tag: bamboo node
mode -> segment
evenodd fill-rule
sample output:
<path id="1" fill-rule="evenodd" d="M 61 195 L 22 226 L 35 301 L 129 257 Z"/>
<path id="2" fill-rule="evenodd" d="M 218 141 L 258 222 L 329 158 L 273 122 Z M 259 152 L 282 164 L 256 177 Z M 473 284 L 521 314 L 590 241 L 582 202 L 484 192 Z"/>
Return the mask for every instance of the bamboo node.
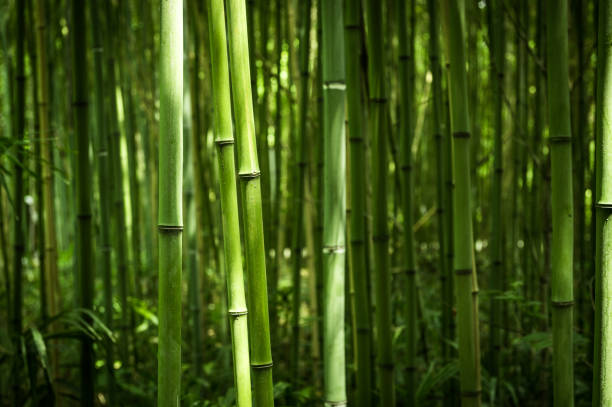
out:
<path id="1" fill-rule="evenodd" d="M 553 143 L 570 143 L 571 141 L 571 137 L 565 136 L 556 136 L 552 137 L 549 137 L 550 142 Z"/>
<path id="2" fill-rule="evenodd" d="M 389 240 L 389 236 L 388 234 L 384 234 L 382 235 L 374 235 L 372 238 L 373 241 L 376 242 L 385 242 Z"/>
<path id="3" fill-rule="evenodd" d="M 263 363 L 259 364 L 255 363 L 251 363 L 251 368 L 254 369 L 263 369 L 272 368 L 273 364 L 272 362 L 268 363 Z"/>
<path id="4" fill-rule="evenodd" d="M 254 171 L 250 172 L 241 172 L 238 174 L 240 179 L 249 180 L 257 178 L 261 175 L 260 171 Z"/>
<path id="5" fill-rule="evenodd" d="M 468 275 L 472 273 L 472 269 L 470 268 L 467 268 L 463 269 L 456 269 L 455 272 L 456 275 Z"/>
<path id="6" fill-rule="evenodd" d="M 371 97 L 370 100 L 373 103 L 378 103 L 382 104 L 387 102 L 387 98 L 385 97 Z"/>
<path id="7" fill-rule="evenodd" d="M 475 397 L 479 397 L 482 391 L 482 390 L 479 389 L 479 390 L 462 391 L 461 394 L 462 397 L 472 398 Z"/>
<path id="8" fill-rule="evenodd" d="M 574 301 L 572 300 L 568 301 L 551 301 L 553 307 L 559 308 L 563 308 L 570 307 L 574 305 Z"/>
<path id="9" fill-rule="evenodd" d="M 228 314 L 231 316 L 240 316 L 249 314 L 247 309 L 241 309 L 239 310 L 228 310 Z"/>
<path id="10" fill-rule="evenodd" d="M 612 209 L 612 203 L 608 202 L 603 202 L 599 201 L 601 202 L 596 202 L 595 205 L 596 208 L 607 209 Z"/>
<path id="11" fill-rule="evenodd" d="M 470 138 L 470 132 L 466 131 L 456 131 L 458 132 L 453 132 L 453 137 L 456 138 Z"/>
<path id="12" fill-rule="evenodd" d="M 331 406 L 345 406 L 347 405 L 347 401 L 346 400 L 342 401 L 332 401 L 326 400 L 325 403 L 326 405 Z"/>
<path id="13" fill-rule="evenodd" d="M 340 80 L 330 80 L 332 81 L 328 81 L 324 82 L 323 87 L 324 90 L 346 90 L 346 84 L 344 81 Z"/>
<path id="14" fill-rule="evenodd" d="M 230 138 L 226 139 L 219 139 L 215 140 L 215 144 L 219 147 L 222 147 L 228 145 L 233 145 L 235 142 L 233 138 Z"/>
<path id="15" fill-rule="evenodd" d="M 182 225 L 158 225 L 158 228 L 159 232 L 172 233 L 180 233 L 184 230 Z"/>
<path id="16" fill-rule="evenodd" d="M 324 246 L 322 250 L 324 254 L 338 254 L 345 253 L 345 246 L 343 245 L 332 245 L 328 246 Z"/>
<path id="17" fill-rule="evenodd" d="M 385 362 L 381 362 L 377 364 L 381 369 L 388 370 L 393 370 L 394 368 L 394 363 L 390 362 L 386 363 Z"/>

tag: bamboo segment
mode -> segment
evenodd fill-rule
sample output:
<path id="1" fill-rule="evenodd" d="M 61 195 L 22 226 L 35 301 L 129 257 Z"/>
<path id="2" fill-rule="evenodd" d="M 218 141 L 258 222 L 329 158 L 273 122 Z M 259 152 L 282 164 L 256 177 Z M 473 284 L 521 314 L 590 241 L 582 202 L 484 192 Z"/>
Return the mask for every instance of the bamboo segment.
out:
<path id="1" fill-rule="evenodd" d="M 391 302 L 391 275 L 389 267 L 389 255 L 388 251 L 389 241 L 387 218 L 387 180 L 388 176 L 387 143 L 388 136 L 387 113 L 387 100 L 384 71 L 381 63 L 384 59 L 384 47 L 382 5 L 378 1 L 367 0 L 366 19 L 368 58 L 370 121 L 370 127 L 369 131 L 372 138 L 372 162 L 373 176 L 372 189 L 374 198 L 373 203 L 373 226 L 375 289 L 376 305 L 376 320 L 378 376 L 381 404 L 386 406 L 394 405 L 395 401 L 393 352 L 392 345 Z"/>
<path id="2" fill-rule="evenodd" d="M 407 364 L 406 368 L 407 384 L 407 398 L 406 402 L 408 406 L 415 406 L 417 385 L 415 374 L 416 374 L 417 304 L 415 245 L 413 233 L 413 208 L 414 202 L 413 179 L 413 165 L 412 148 L 414 133 L 413 113 L 414 93 L 414 72 L 415 68 L 414 53 L 414 0 L 411 0 L 411 17 L 412 27 L 410 35 L 406 21 L 406 2 L 402 1 L 398 2 L 397 11 L 397 22 L 400 53 L 399 58 L 400 110 L 400 166 L 402 178 L 402 210 L 404 218 L 404 263 L 406 278 L 406 298 L 405 317 L 407 328 Z"/>
<path id="3" fill-rule="evenodd" d="M 210 35 L 212 84 L 215 107 L 214 117 L 215 129 L 215 142 L 217 147 L 223 224 L 224 250 L 227 277 L 229 313 L 231 328 L 234 364 L 234 373 L 238 407 L 251 407 L 251 381 L 249 363 L 249 351 L 247 317 L 240 238 L 238 204 L 236 186 L 234 150 L 234 141 L 232 129 L 229 72 L 226 43 L 225 16 L 222 0 L 209 0 L 209 29 Z"/>
<path id="4" fill-rule="evenodd" d="M 104 319 L 105 323 L 109 329 L 113 329 L 113 300 L 111 258 L 111 221 L 110 214 L 111 198 L 109 181 L 110 169 L 108 142 L 108 135 L 106 125 L 104 94 L 104 86 L 103 63 L 104 59 L 101 35 L 101 29 L 93 30 L 93 41 L 95 82 L 94 86 L 95 94 L 96 119 L 97 131 L 96 148 L 98 176 L 100 215 L 100 228 L 99 247 L 101 258 L 101 271 L 103 283 L 104 308 L 105 312 Z M 107 376 L 108 390 L 107 396 L 109 405 L 113 405 L 115 401 L 114 386 L 114 353 L 113 344 L 110 338 L 105 343 L 105 367 Z M 96 26 L 100 26 L 99 17 L 104 10 L 101 10 L 102 2 L 98 0 L 92 2 L 89 8 L 91 22 Z M 45 0 L 39 0 L 41 4 Z"/>
<path id="5" fill-rule="evenodd" d="M 344 318 L 345 310 L 345 229 L 346 225 L 345 148 L 345 132 L 344 121 L 345 79 L 343 29 L 343 6 L 341 0 L 321 0 L 322 33 L 322 67 L 324 118 L 323 139 L 323 264 L 323 309 L 324 401 L 326 406 L 346 405 L 345 350 Z"/>
<path id="6" fill-rule="evenodd" d="M 594 350 L 594 373 L 592 407 L 603 407 L 612 403 L 612 383 L 609 373 L 612 369 L 612 357 L 610 351 L 612 344 L 612 325 L 610 320 L 612 301 L 612 221 L 612 162 L 609 151 L 612 146 L 611 120 L 612 107 L 612 6 L 609 1 L 602 1 L 599 7 L 597 90 L 597 105 L 595 149 L 596 235 L 596 272 Z"/>
<path id="7" fill-rule="evenodd" d="M 230 64 L 230 68 L 238 152 L 238 171 L 240 180 L 248 280 L 249 302 L 248 307 L 251 312 L 249 327 L 250 353 L 251 366 L 253 370 L 254 396 L 256 406 L 274 406 L 274 398 L 272 372 L 272 357 L 271 353 L 266 270 L 266 258 L 262 212 L 261 182 L 256 145 L 249 65 L 248 39 L 245 4 L 244 0 L 227 0 Z"/>
<path id="8" fill-rule="evenodd" d="M 501 276 L 503 272 L 502 255 L 503 251 L 502 238 L 503 234 L 502 209 L 502 199 L 503 147 L 502 143 L 503 121 L 503 86 L 505 62 L 505 41 L 503 9 L 501 2 L 495 0 L 490 3 L 489 14 L 489 34 L 492 47 L 492 52 L 490 57 L 491 65 L 491 76 L 494 80 L 494 116 L 495 124 L 493 185 L 491 200 L 492 204 L 491 217 L 491 250 L 492 264 L 490 282 L 495 293 L 500 293 L 503 289 Z M 491 301 L 491 310 L 489 362 L 489 371 L 492 376 L 499 378 L 501 345 L 501 306 L 500 301 L 493 297 Z"/>
<path id="9" fill-rule="evenodd" d="M 74 0 L 72 7 L 73 37 L 73 73 L 74 77 L 73 100 L 77 154 L 78 154 L 76 170 L 77 212 L 78 267 L 81 308 L 93 311 L 94 278 L 93 267 L 92 222 L 91 201 L 92 197 L 91 184 L 91 171 L 89 157 L 87 63 L 85 42 L 86 38 L 86 30 L 85 3 Z M 80 372 L 81 376 L 81 406 L 91 406 L 94 402 L 94 364 L 93 341 L 88 335 L 82 335 L 81 342 Z"/>
<path id="10" fill-rule="evenodd" d="M 571 131 L 569 93 L 567 13 L 567 0 L 548 1 L 546 10 L 547 22 L 548 105 L 550 122 L 552 211 L 552 254 L 551 293 L 553 340 L 553 400 L 556 407 L 574 406 L 573 364 L 573 217 Z"/>
<path id="11" fill-rule="evenodd" d="M 183 9 L 181 0 L 167 0 L 162 2 L 161 13 L 160 80 L 160 112 L 158 222 L 159 266 L 159 339 L 158 362 L 158 405 L 163 407 L 178 406 L 180 399 L 181 370 L 181 291 L 183 218 L 182 213 L 182 178 L 183 156 L 182 121 L 183 98 Z"/>
<path id="12" fill-rule="evenodd" d="M 304 216 L 305 212 L 304 188 L 306 172 L 306 161 L 307 133 L 309 98 L 309 63 L 311 15 L 311 0 L 304 0 L 302 4 L 303 25 L 301 29 L 300 42 L 300 86 L 299 101 L 300 115 L 299 130 L 296 143 L 296 157 L 297 165 L 295 169 L 295 185 L 292 208 L 295 221 L 292 238 L 293 260 L 293 274 L 292 335 L 292 349 L 291 359 L 292 367 L 291 376 L 297 381 L 299 377 L 299 358 L 300 320 L 301 266 Z"/>
<path id="13" fill-rule="evenodd" d="M 479 406 L 481 402 L 480 367 L 477 290 L 474 256 L 472 222 L 470 198 L 471 192 L 470 169 L 470 129 L 467 90 L 464 32 L 464 1 L 444 0 L 444 25 L 448 59 L 450 64 L 449 81 L 449 90 L 451 125 L 454 145 L 453 152 L 453 160 L 455 183 L 453 194 L 454 252 L 454 268 L 456 292 L 457 328 L 459 351 L 460 383 L 462 406 Z"/>
<path id="14" fill-rule="evenodd" d="M 350 248 L 351 264 L 350 268 L 355 294 L 352 301 L 354 319 L 353 323 L 355 335 L 356 375 L 356 396 L 355 401 L 358 406 L 369 407 L 372 402 L 372 331 L 369 316 L 370 312 L 369 295 L 367 291 L 366 248 L 366 221 L 365 202 L 366 198 L 365 143 L 364 130 L 362 126 L 363 116 L 365 110 L 362 101 L 362 88 L 363 76 L 360 53 L 362 49 L 361 28 L 361 0 L 351 0 L 346 3 L 345 10 L 345 35 L 347 102 L 349 141 L 351 207 L 350 226 Z"/>

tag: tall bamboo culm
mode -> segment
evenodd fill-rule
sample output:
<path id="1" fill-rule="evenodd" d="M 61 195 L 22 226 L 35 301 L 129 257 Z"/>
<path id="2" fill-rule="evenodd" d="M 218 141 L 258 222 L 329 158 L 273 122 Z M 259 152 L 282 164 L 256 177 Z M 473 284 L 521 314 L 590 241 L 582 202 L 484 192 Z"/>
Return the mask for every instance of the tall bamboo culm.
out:
<path id="1" fill-rule="evenodd" d="M 369 125 L 372 147 L 372 163 L 373 177 L 372 181 L 373 201 L 373 228 L 376 313 L 375 317 L 376 323 L 378 378 L 381 405 L 390 406 L 394 405 L 395 400 L 394 389 L 394 369 L 392 343 L 391 302 L 391 280 L 388 249 L 389 241 L 387 218 L 387 180 L 388 176 L 387 143 L 388 136 L 387 113 L 387 102 L 385 84 L 386 79 L 381 61 L 385 60 L 384 54 L 383 19 L 381 1 L 367 0 L 366 20 L 368 60 L 370 118 Z"/>
<path id="2" fill-rule="evenodd" d="M 80 307 L 93 312 L 94 283 L 92 235 L 91 186 L 91 171 L 89 157 L 88 111 L 88 98 L 86 44 L 86 26 L 85 3 L 78 1 L 73 1 L 72 7 L 73 69 L 73 104 L 76 140 L 76 194 L 78 254 L 78 272 L 80 288 Z M 80 372 L 81 378 L 81 406 L 91 406 L 94 402 L 94 365 L 93 342 L 89 336 L 82 334 L 81 341 Z"/>
<path id="3" fill-rule="evenodd" d="M 473 241 L 472 214 L 470 200 L 471 192 L 470 169 L 470 131 L 465 53 L 464 29 L 465 21 L 464 14 L 465 4 L 463 0 L 445 0 L 443 4 L 445 35 L 449 67 L 449 91 L 451 126 L 453 141 L 453 160 L 455 183 L 453 193 L 454 251 L 454 271 L 457 317 L 457 332 L 459 348 L 460 385 L 462 406 L 480 406 L 481 400 L 479 338 L 477 311 L 476 282 Z"/>
<path id="4" fill-rule="evenodd" d="M 322 243 L 323 259 L 323 341 L 324 367 L 324 401 L 326 406 L 345 405 L 347 398 L 346 394 L 344 326 L 345 304 L 345 230 L 346 226 L 345 143 L 344 111 L 345 89 L 343 26 L 343 2 L 339 0 L 321 0 L 322 38 L 323 122 L 323 235 Z"/>
<path id="5" fill-rule="evenodd" d="M 405 314 L 406 328 L 407 361 L 406 372 L 407 387 L 406 391 L 407 395 L 406 406 L 412 406 L 416 405 L 416 376 L 417 306 L 416 269 L 413 229 L 413 207 L 414 193 L 413 189 L 412 150 L 412 144 L 414 127 L 413 118 L 414 88 L 414 36 L 409 33 L 408 22 L 412 22 L 411 32 L 414 33 L 414 0 L 397 2 L 397 21 L 399 44 L 399 74 L 400 96 L 399 104 L 400 114 L 400 163 L 402 186 L 402 210 L 404 222 L 404 257 L 403 261 L 406 286 L 404 294 L 406 298 Z M 407 13 L 407 4 L 411 5 L 411 15 L 409 20 Z"/>
<path id="6" fill-rule="evenodd" d="M 215 142 L 217 147 L 219 172 L 225 262 L 228 291 L 228 300 L 233 352 L 234 372 L 238 407 L 248 407 L 252 404 L 247 317 L 241 249 L 234 152 L 234 141 L 232 129 L 229 72 L 227 55 L 224 5 L 222 0 L 208 0 L 212 86 L 215 106 L 214 114 Z"/>
<path id="7" fill-rule="evenodd" d="M 266 258 L 262 212 L 261 175 L 258 162 L 249 67 L 248 36 L 246 22 L 245 0 L 227 0 L 227 5 L 231 78 L 235 124 L 238 150 L 238 173 L 240 180 L 243 222 L 248 279 L 249 301 L 248 307 L 251 313 L 249 326 L 250 358 L 253 376 L 255 406 L 274 406 L 274 399 L 272 373 L 272 357 L 271 353 L 266 271 Z"/>
<path id="8" fill-rule="evenodd" d="M 492 204 L 491 211 L 491 250 L 492 264 L 490 277 L 491 287 L 496 293 L 500 293 L 503 288 L 501 284 L 503 251 L 502 236 L 503 237 L 502 203 L 503 148 L 502 144 L 503 122 L 503 91 L 505 60 L 505 39 L 503 13 L 503 6 L 499 0 L 492 0 L 488 10 L 490 43 L 492 51 L 490 56 L 491 74 L 493 81 L 494 109 L 494 161 L 493 182 L 491 200 Z M 502 326 L 500 301 L 493 297 L 490 303 L 490 328 L 489 371 L 492 376 L 499 378 L 500 371 L 501 331 L 499 327 Z"/>
<path id="9" fill-rule="evenodd" d="M 95 146 L 97 160 L 100 214 L 100 234 L 99 239 L 100 261 L 103 286 L 104 321 L 109 329 L 113 329 L 113 302 L 112 291 L 111 247 L 110 188 L 109 181 L 110 169 L 108 145 L 108 135 L 106 125 L 104 94 L 104 76 L 103 72 L 104 52 L 101 36 L 101 29 L 96 29 L 91 31 L 93 36 L 93 49 L 95 82 L 94 86 L 96 114 L 96 132 L 97 136 Z M 104 344 L 107 380 L 108 389 L 107 394 L 109 404 L 113 405 L 115 400 L 114 389 L 114 353 L 112 340 L 108 339 Z M 91 23 L 97 27 L 102 27 L 99 17 L 103 12 L 101 0 L 96 0 L 91 2 L 89 7 Z M 42 4 L 45 0 L 37 0 Z"/>
<path id="10" fill-rule="evenodd" d="M 362 34 L 361 14 L 362 9 L 360 0 L 348 0 L 345 5 L 346 94 L 348 116 L 350 175 L 351 206 L 350 227 L 350 268 L 354 289 L 352 301 L 356 338 L 354 338 L 355 347 L 356 393 L 355 402 L 357 406 L 368 407 L 372 404 L 372 352 L 369 295 L 367 289 L 368 274 L 366 268 L 366 219 L 365 202 L 366 198 L 365 143 L 364 130 L 362 126 L 364 110 L 362 99 L 363 70 L 361 62 Z"/>
<path id="11" fill-rule="evenodd" d="M 612 6 L 609 1 L 599 2 L 599 18 L 597 68 L 597 102 L 596 133 L 596 214 L 596 286 L 594 366 L 593 398 L 592 403 L 593 407 L 602 407 L 612 404 L 612 382 L 608 372 L 612 371 L 612 321 L 609 317 L 612 311 L 612 158 L 609 153 L 612 143 L 612 41 Z"/>
<path id="12" fill-rule="evenodd" d="M 551 155 L 551 193 L 552 215 L 552 249 L 551 292 L 553 343 L 553 399 L 555 407 L 568 407 L 574 405 L 573 376 L 573 209 L 572 182 L 572 156 L 569 94 L 567 0 L 556 1 L 548 0 L 546 11 L 547 24 L 548 108 L 549 115 Z"/>
<path id="13" fill-rule="evenodd" d="M 294 172 L 295 188 L 293 192 L 293 202 L 291 210 L 294 211 L 295 222 L 292 230 L 293 289 L 292 322 L 292 347 L 291 361 L 292 367 L 291 376 L 297 381 L 299 377 L 300 309 L 301 277 L 304 213 L 303 208 L 305 204 L 304 197 L 304 188 L 306 172 L 307 140 L 308 136 L 307 132 L 309 99 L 309 62 L 311 18 L 311 0 L 304 0 L 301 5 L 302 23 L 300 38 L 300 82 L 299 105 L 300 113 L 299 130 L 295 145 L 297 150 L 295 154 L 297 165 Z"/>
<path id="14" fill-rule="evenodd" d="M 23 269 L 22 258 L 25 252 L 25 216 L 24 201 L 23 164 L 25 155 L 23 143 L 25 134 L 25 62 L 24 54 L 25 32 L 25 1 L 17 1 L 15 5 L 17 16 L 15 27 L 17 32 L 16 39 L 16 55 L 15 88 L 14 105 L 13 115 L 14 119 L 13 135 L 16 139 L 15 163 L 14 168 L 14 209 L 13 238 L 13 282 L 11 326 L 11 333 L 14 346 L 18 355 L 20 347 L 19 342 L 23 326 L 22 312 L 23 304 Z M 14 359 L 12 377 L 13 402 L 16 406 L 21 404 L 21 393 L 18 375 L 21 361 L 19 357 Z"/>
<path id="15" fill-rule="evenodd" d="M 49 316 L 55 316 L 58 312 L 59 278 L 57 264 L 57 245 L 54 202 L 54 194 L 52 160 L 53 143 L 49 123 L 49 91 L 46 40 L 46 22 L 45 5 L 43 0 L 36 0 L 36 38 L 37 60 L 36 72 L 38 80 L 38 89 L 37 100 L 39 120 L 39 135 L 41 153 L 42 179 L 44 214 L 44 270 L 46 285 L 46 298 Z M 52 367 L 55 376 L 59 375 L 57 348 L 52 348 L 50 352 Z M 42 246 L 39 250 L 43 250 Z"/>
<path id="16" fill-rule="evenodd" d="M 159 337 L 158 360 L 158 406 L 178 406 L 180 400 L 181 356 L 181 289 L 183 220 L 182 211 L 182 192 L 183 142 L 182 138 L 183 82 L 183 9 L 181 0 L 163 0 L 161 6 L 160 83 L 160 110 L 158 219 L 159 269 Z"/>

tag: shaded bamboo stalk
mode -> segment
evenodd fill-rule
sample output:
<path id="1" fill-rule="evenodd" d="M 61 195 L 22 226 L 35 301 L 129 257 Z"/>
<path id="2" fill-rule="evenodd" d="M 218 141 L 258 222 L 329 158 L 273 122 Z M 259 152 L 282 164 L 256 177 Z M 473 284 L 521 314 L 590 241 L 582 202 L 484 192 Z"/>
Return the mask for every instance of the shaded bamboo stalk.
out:
<path id="1" fill-rule="evenodd" d="M 261 174 L 259 168 L 257 146 L 256 142 L 249 67 L 248 38 L 246 23 L 245 0 L 228 0 L 226 4 L 228 17 L 229 55 L 236 135 L 238 148 L 238 173 L 240 184 L 248 280 L 249 301 L 248 306 L 251 313 L 249 325 L 250 358 L 253 375 L 254 388 L 253 393 L 256 406 L 274 406 L 274 399 L 272 373 L 272 357 L 271 353 L 266 270 L 266 258 L 262 212 Z M 265 155 L 266 147 L 262 146 Z"/>
<path id="2" fill-rule="evenodd" d="M 158 397 L 157 401 L 159 406 L 175 406 L 179 404 L 181 380 L 181 317 L 181 291 L 183 218 L 182 213 L 182 186 L 183 150 L 182 127 L 183 91 L 183 5 L 181 0 L 162 1 L 161 12 L 160 80 L 160 112 L 158 221 L 159 265 L 159 335 L 158 362 Z"/>
<path id="3" fill-rule="evenodd" d="M 568 54 L 568 25 L 567 21 L 568 5 L 566 0 L 556 1 L 548 0 L 546 9 L 547 19 L 547 57 L 548 105 L 550 122 L 551 162 L 551 187 L 552 225 L 553 229 L 551 255 L 552 262 L 551 279 L 551 293 L 553 340 L 553 400 L 556 407 L 574 406 L 573 365 L 573 208 L 572 183 L 572 154 L 569 91 Z"/>
<path id="4" fill-rule="evenodd" d="M 365 203 L 366 199 L 365 144 L 364 130 L 362 125 L 364 110 L 362 99 L 363 70 L 361 62 L 362 39 L 361 0 L 349 0 L 345 7 L 345 34 L 346 72 L 346 92 L 349 139 L 349 177 L 351 195 L 350 236 L 350 269 L 354 290 L 352 300 L 353 314 L 353 326 L 355 349 L 356 395 L 355 402 L 358 406 L 369 407 L 372 402 L 372 332 L 369 315 L 371 309 L 367 289 L 366 250 L 366 220 Z"/>

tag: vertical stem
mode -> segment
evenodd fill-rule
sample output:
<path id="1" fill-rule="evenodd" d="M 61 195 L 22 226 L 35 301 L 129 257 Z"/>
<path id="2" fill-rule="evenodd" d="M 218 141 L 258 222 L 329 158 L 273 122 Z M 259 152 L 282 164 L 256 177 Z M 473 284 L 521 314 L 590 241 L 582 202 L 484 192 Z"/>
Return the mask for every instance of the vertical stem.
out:
<path id="1" fill-rule="evenodd" d="M 311 0 L 306 0 L 301 3 L 303 8 L 301 11 L 303 23 L 300 32 L 300 81 L 299 106 L 300 110 L 299 127 L 296 144 L 296 162 L 295 173 L 292 210 L 294 220 L 292 241 L 293 263 L 293 288 L 292 321 L 292 366 L 291 377 L 297 380 L 299 373 L 299 350 L 300 320 L 301 266 L 304 216 L 305 212 L 304 188 L 306 167 L 306 151 L 309 96 L 309 63 L 311 16 Z"/>
<path id="2" fill-rule="evenodd" d="M 416 394 L 417 386 L 415 374 L 416 370 L 417 306 L 416 273 L 413 228 L 413 208 L 414 202 L 412 158 L 412 144 L 414 128 L 413 115 L 413 107 L 414 91 L 413 87 L 414 65 L 414 36 L 409 36 L 405 1 L 399 1 L 397 8 L 397 21 L 399 44 L 399 73 L 400 95 L 399 103 L 400 123 L 400 167 L 402 174 L 402 209 L 404 220 L 404 265 L 406 276 L 406 304 L 405 313 L 407 342 L 406 368 L 407 392 L 408 396 L 407 405 L 413 407 L 416 403 Z M 412 1 L 410 22 L 414 23 L 414 0 Z M 411 32 L 414 33 L 415 28 L 413 24 Z"/>
<path id="3" fill-rule="evenodd" d="M 490 64 L 494 99 L 494 143 L 493 176 L 491 198 L 492 205 L 491 210 L 491 254 L 492 262 L 490 282 L 494 291 L 490 304 L 490 331 L 489 370 L 492 377 L 500 378 L 501 328 L 502 324 L 501 317 L 501 305 L 496 296 L 500 295 L 503 289 L 501 275 L 503 271 L 503 249 L 502 238 L 503 234 L 502 207 L 503 152 L 503 110 L 505 58 L 505 41 L 503 7 L 500 1 L 495 0 L 491 2 L 488 12 L 490 45 L 491 43 Z"/>
<path id="4" fill-rule="evenodd" d="M 321 5 L 322 31 L 322 70 L 324 111 L 323 146 L 323 280 L 324 298 L 323 302 L 324 344 L 324 398 L 326 406 L 346 404 L 346 395 L 344 325 L 345 305 L 345 231 L 346 224 L 345 150 L 344 104 L 346 87 L 345 82 L 343 28 L 343 5 L 341 0 L 322 0 Z"/>
<path id="5" fill-rule="evenodd" d="M 452 136 L 454 141 L 453 162 L 456 186 L 453 191 L 454 253 L 454 266 L 458 333 L 461 397 L 463 406 L 479 406 L 481 401 L 479 342 L 477 308 L 477 288 L 474 257 L 472 221 L 470 200 L 471 192 L 470 169 L 470 130 L 466 71 L 464 29 L 465 22 L 464 13 L 464 1 L 444 0 L 444 24 L 448 58 L 450 66 L 449 79 L 449 92 Z"/>
<path id="6" fill-rule="evenodd" d="M 88 311 L 93 311 L 94 282 L 93 265 L 91 194 L 91 171 L 89 157 L 88 110 L 87 60 L 85 43 L 86 39 L 86 26 L 85 3 L 75 0 L 72 5 L 73 41 L 73 76 L 74 80 L 73 101 L 77 154 L 78 154 L 76 172 L 77 209 L 78 271 L 80 286 L 80 306 Z M 81 378 L 81 405 L 86 407 L 94 404 L 94 365 L 93 342 L 89 336 L 81 335 L 81 356 L 80 360 Z"/>
<path id="7" fill-rule="evenodd" d="M 574 406 L 573 374 L 573 217 L 571 131 L 570 114 L 568 60 L 568 25 L 567 20 L 568 6 L 566 0 L 556 1 L 549 1 L 547 3 L 547 25 L 548 103 L 550 123 L 551 162 L 552 172 L 551 184 L 552 202 L 552 254 L 551 293 L 553 336 L 553 398 L 555 406 Z"/>
<path id="8" fill-rule="evenodd" d="M 110 212 L 111 200 L 109 180 L 110 171 L 109 166 L 108 135 L 106 125 L 104 94 L 104 77 L 103 72 L 104 50 L 102 44 L 101 29 L 95 29 L 91 31 L 93 36 L 94 72 L 95 82 L 94 86 L 95 98 L 97 135 L 95 153 L 97 157 L 100 216 L 100 228 L 99 245 L 103 286 L 104 305 L 105 315 L 104 321 L 109 329 L 113 330 L 113 304 L 111 258 L 111 223 Z M 114 357 L 113 344 L 109 337 L 104 344 L 106 353 L 105 358 L 108 388 L 107 396 L 110 404 L 114 403 L 115 399 L 114 390 Z M 101 28 L 100 13 L 104 12 L 101 8 L 102 2 L 99 0 L 91 3 L 89 8 L 91 24 Z M 39 3 L 44 3 L 44 0 L 38 0 Z"/>
<path id="9" fill-rule="evenodd" d="M 356 334 L 355 343 L 356 394 L 355 401 L 358 406 L 369 407 L 372 402 L 372 391 L 371 364 L 372 360 L 371 341 L 372 333 L 369 316 L 370 310 L 369 298 L 367 290 L 366 251 L 366 217 L 365 206 L 366 198 L 365 143 L 364 130 L 362 126 L 363 116 L 365 112 L 362 101 L 362 87 L 363 79 L 361 58 L 362 38 L 361 0 L 351 0 L 346 3 L 345 10 L 345 39 L 348 128 L 349 132 L 350 186 L 351 195 L 350 240 L 351 271 L 355 294 L 352 301 L 354 319 L 353 324 Z"/>
<path id="10" fill-rule="evenodd" d="M 238 145 L 238 170 L 241 187 L 242 208 L 249 290 L 249 308 L 251 312 L 249 331 L 251 353 L 250 357 L 253 373 L 255 406 L 273 406 L 274 400 L 272 373 L 272 357 L 271 353 L 266 273 L 266 258 L 262 212 L 262 198 L 259 166 L 255 136 L 249 65 L 248 41 L 245 4 L 245 0 L 228 0 L 226 4 L 227 8 L 228 20 L 231 82 L 232 86 L 236 133 Z"/>
<path id="11" fill-rule="evenodd" d="M 394 368 L 392 342 L 391 305 L 390 303 L 391 283 L 388 248 L 389 238 L 387 220 L 387 180 L 388 176 L 387 143 L 388 138 L 386 81 L 383 67 L 381 63 L 384 59 L 384 42 L 383 33 L 382 6 L 379 1 L 367 0 L 366 23 L 367 32 L 370 111 L 370 134 L 372 138 L 373 195 L 375 198 L 373 204 L 373 230 L 375 273 L 376 317 L 376 324 L 378 348 L 378 364 L 381 405 L 394 405 L 395 400 L 394 389 Z"/>
<path id="12" fill-rule="evenodd" d="M 612 326 L 609 316 L 611 311 L 612 275 L 612 195 L 612 161 L 609 156 L 609 152 L 612 145 L 610 118 L 612 114 L 612 42 L 612 6 L 609 1 L 599 2 L 599 15 L 597 67 L 597 100 L 595 146 L 596 237 L 596 278 L 595 305 L 593 395 L 592 403 L 593 407 L 602 407 L 612 403 L 612 384 L 608 373 L 611 369 L 612 357 L 610 350 L 612 343 Z"/>
<path id="13" fill-rule="evenodd" d="M 179 404 L 180 396 L 181 362 L 181 288 L 183 219 L 182 212 L 182 185 L 183 151 L 182 128 L 183 91 L 183 0 L 163 0 L 161 7 L 160 83 L 160 112 L 158 224 L 159 260 L 159 339 L 158 362 L 158 406 L 175 406 Z"/>
<path id="14" fill-rule="evenodd" d="M 229 72 L 226 43 L 225 18 L 223 0 L 209 0 L 209 23 L 213 93 L 216 108 L 214 112 L 215 134 L 215 142 L 218 152 L 218 157 L 225 263 L 227 272 L 228 300 L 232 339 L 235 381 L 238 407 L 251 407 L 251 381 L 249 365 L 249 349 L 246 304 L 240 238 L 239 219 L 234 156 L 234 141 L 232 129 Z"/>

